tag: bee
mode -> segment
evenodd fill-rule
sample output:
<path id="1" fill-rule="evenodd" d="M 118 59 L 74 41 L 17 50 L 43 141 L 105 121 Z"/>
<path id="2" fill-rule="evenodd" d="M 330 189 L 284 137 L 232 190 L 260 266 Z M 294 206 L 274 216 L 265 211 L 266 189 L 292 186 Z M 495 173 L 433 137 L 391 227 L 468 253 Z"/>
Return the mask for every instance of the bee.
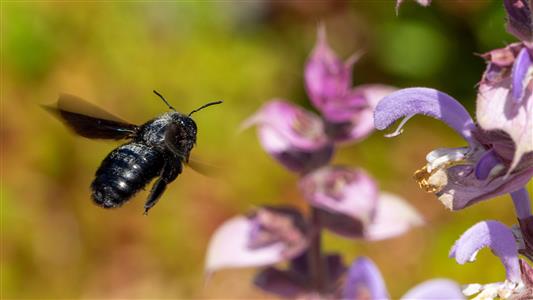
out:
<path id="1" fill-rule="evenodd" d="M 153 91 L 166 104 L 171 111 L 162 114 L 141 125 L 131 124 L 75 96 L 66 94 L 60 95 L 56 106 L 44 106 L 44 108 L 60 119 L 77 134 L 86 138 L 97 139 L 128 140 L 126 142 L 109 153 L 97 170 L 91 186 L 91 197 L 95 204 L 104 208 L 114 208 L 119 207 L 147 185 L 152 179 L 157 178 L 144 205 L 144 215 L 158 202 L 168 184 L 175 180 L 182 172 L 184 163 L 188 163 L 191 150 L 196 143 L 197 127 L 191 115 L 207 107 L 222 103 L 222 101 L 216 101 L 208 103 L 192 111 L 187 115 L 177 112 L 159 92 Z"/>

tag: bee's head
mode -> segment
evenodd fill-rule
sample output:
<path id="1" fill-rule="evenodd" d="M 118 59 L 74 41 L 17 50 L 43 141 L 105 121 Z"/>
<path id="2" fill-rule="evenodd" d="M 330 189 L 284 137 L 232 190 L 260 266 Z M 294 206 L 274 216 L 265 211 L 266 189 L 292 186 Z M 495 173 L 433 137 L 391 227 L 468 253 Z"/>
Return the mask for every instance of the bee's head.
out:
<path id="1" fill-rule="evenodd" d="M 193 146 L 196 142 L 197 128 L 195 121 L 190 117 L 189 116 L 178 113 L 177 112 L 174 116 L 175 121 L 178 123 L 181 130 L 180 136 L 182 141 L 191 141 Z"/>
<path id="2" fill-rule="evenodd" d="M 175 137 L 171 140 L 174 140 L 176 144 L 177 149 L 183 149 L 179 152 L 185 152 L 187 157 L 190 151 L 196 142 L 197 128 L 196 124 L 191 117 L 192 114 L 197 112 L 207 107 L 218 104 L 222 103 L 222 101 L 216 101 L 208 103 L 192 111 L 187 115 L 182 114 L 176 111 L 166 100 L 161 94 L 154 90 L 153 92 L 160 97 L 169 108 L 175 112 L 171 113 L 173 121 L 178 125 L 175 133 L 174 131 Z M 188 160 L 188 156 L 186 159 Z"/>

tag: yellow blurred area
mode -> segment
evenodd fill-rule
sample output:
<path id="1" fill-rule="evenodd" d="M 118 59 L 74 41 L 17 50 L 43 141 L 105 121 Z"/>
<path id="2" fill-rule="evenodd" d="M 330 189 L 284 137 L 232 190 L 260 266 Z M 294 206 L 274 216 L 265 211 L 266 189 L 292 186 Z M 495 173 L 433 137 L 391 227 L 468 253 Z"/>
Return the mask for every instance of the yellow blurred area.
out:
<path id="1" fill-rule="evenodd" d="M 514 40 L 504 32 L 503 9 L 498 1 L 477 1 L 478 5 L 439 2 L 426 9 L 408 2 L 396 17 L 393 1 L 307 1 L 119 2 L 0 2 L 1 11 L 1 199 L 1 298 L 270 298 L 252 286 L 253 269 L 221 271 L 205 282 L 203 270 L 204 256 L 210 235 L 225 219 L 263 204 L 288 203 L 302 207 L 306 206 L 297 189 L 297 177 L 283 169 L 262 151 L 253 130 L 238 132 L 239 124 L 269 99 L 280 97 L 312 109 L 305 95 L 302 70 L 313 45 L 318 22 L 325 22 L 331 44 L 344 58 L 361 49 L 367 52 L 355 67 L 355 84 L 378 82 L 398 86 L 430 86 L 455 96 L 473 113 L 476 85 L 483 69 L 483 61 L 474 55 Z M 384 190 L 401 195 L 422 213 L 427 225 L 402 236 L 379 242 L 351 241 L 327 233 L 324 248 L 344 253 L 346 265 L 359 255 L 370 256 L 380 268 L 393 299 L 421 281 L 436 277 L 448 277 L 462 283 L 503 281 L 505 273 L 497 258 L 483 250 L 474 264 L 460 266 L 447 256 L 450 248 L 463 231 L 478 221 L 495 218 L 509 225 L 516 223 L 511 200 L 507 195 L 457 212 L 448 212 L 432 195 L 421 192 L 411 174 L 425 163 L 424 156 L 434 148 L 464 145 L 457 135 L 438 121 L 417 117 L 408 124 L 403 136 L 387 140 L 380 131 L 364 141 L 338 150 L 334 162 L 366 168 Z M 221 170 L 211 179 L 188 169 L 173 183 L 147 217 L 142 214 L 147 192 L 142 191 L 119 210 L 104 210 L 91 203 L 89 186 L 100 162 L 119 143 L 85 139 L 74 135 L 42 109 L 39 105 L 54 102 L 60 92 L 72 93 L 138 125 L 168 109 L 151 91 L 157 89 L 177 110 L 187 112 L 209 101 L 224 99 L 224 103 L 193 115 L 199 129 L 194 158 Z"/>

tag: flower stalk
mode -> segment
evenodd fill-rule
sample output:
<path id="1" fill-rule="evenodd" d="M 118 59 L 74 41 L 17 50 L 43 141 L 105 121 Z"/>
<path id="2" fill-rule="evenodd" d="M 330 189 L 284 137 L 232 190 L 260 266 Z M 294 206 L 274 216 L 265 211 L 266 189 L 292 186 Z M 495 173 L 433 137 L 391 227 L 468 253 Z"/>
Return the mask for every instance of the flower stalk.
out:
<path id="1" fill-rule="evenodd" d="M 324 284 L 326 281 L 324 269 L 324 265 L 322 257 L 321 240 L 321 235 L 322 233 L 319 215 L 319 211 L 315 208 L 311 208 L 310 221 L 309 223 L 311 227 L 310 234 L 310 243 L 308 253 L 308 259 L 310 268 L 310 272 L 312 288 L 319 294 L 324 293 Z"/>

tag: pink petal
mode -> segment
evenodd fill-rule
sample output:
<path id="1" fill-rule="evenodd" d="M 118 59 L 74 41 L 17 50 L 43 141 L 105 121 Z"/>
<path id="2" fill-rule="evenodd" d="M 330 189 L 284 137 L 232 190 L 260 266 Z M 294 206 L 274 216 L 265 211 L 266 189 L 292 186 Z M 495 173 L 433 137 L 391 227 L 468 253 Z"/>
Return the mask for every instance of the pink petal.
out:
<path id="1" fill-rule="evenodd" d="M 360 169 L 354 169 L 338 166 L 327 166 L 309 173 L 301 179 L 299 185 L 305 199 L 314 207 L 318 208 L 321 212 L 321 217 L 325 226 L 329 229 L 338 234 L 348 237 L 360 237 L 362 232 L 363 227 L 370 223 L 374 217 L 378 199 L 377 187 L 373 179 Z"/>
<path id="2" fill-rule="evenodd" d="M 337 143 L 349 143 L 358 141 L 367 137 L 374 129 L 374 119 L 373 112 L 378 102 L 387 95 L 395 91 L 394 87 L 378 84 L 368 84 L 359 86 L 351 91 L 347 99 L 336 101 L 331 101 L 329 106 L 323 112 L 328 125 L 327 130 L 328 135 Z"/>
<path id="3" fill-rule="evenodd" d="M 422 225 L 424 223 L 421 215 L 410 205 L 403 199 L 393 194 L 382 192 L 379 197 L 378 205 L 375 218 L 366 229 L 365 237 L 370 240 L 379 240 L 394 237 L 403 234 L 413 227 Z"/>
<path id="4" fill-rule="evenodd" d="M 242 216 L 238 216 L 227 221 L 219 227 L 212 237 L 208 247 L 207 259 L 205 268 L 207 272 L 213 272 L 225 268 L 260 266 L 275 264 L 283 259 L 282 253 L 285 247 L 281 242 L 275 243 L 267 247 L 256 249 L 250 249 L 248 246 L 248 236 L 253 229 L 252 222 L 247 218 Z"/>
<path id="5" fill-rule="evenodd" d="M 254 115 L 243 123 L 243 127 L 254 125 L 258 125 L 258 137 L 265 151 L 289 170 L 300 173 L 304 173 L 324 165 L 328 163 L 332 157 L 334 149 L 332 144 L 326 135 L 323 122 L 318 116 L 299 107 L 282 100 L 275 100 L 267 103 Z"/>
<path id="6" fill-rule="evenodd" d="M 318 30 L 317 42 L 307 62 L 304 73 L 306 87 L 310 100 L 317 109 L 321 110 L 328 101 L 342 97 L 348 93 L 351 83 L 352 66 L 356 59 L 351 59 L 345 63 L 340 60 L 335 53 L 329 46 L 327 42 L 325 27 L 321 26 Z"/>
<path id="7" fill-rule="evenodd" d="M 295 209 L 285 208 L 264 207 L 259 209 L 249 217 L 238 216 L 228 220 L 219 227 L 212 236 L 208 248 L 205 270 L 209 273 L 225 268 L 260 266 L 271 265 L 295 257 L 307 248 L 305 230 L 302 217 Z"/>
<path id="8" fill-rule="evenodd" d="M 477 107 L 476 114 L 478 123 L 481 128 L 487 131 L 496 131 L 500 130 L 508 134 L 515 144 L 515 153 L 509 171 L 510 172 L 519 164 L 523 156 L 528 153 L 533 151 L 533 135 L 532 131 L 533 125 L 533 96 L 531 83 L 526 91 L 520 104 L 513 100 L 510 89 L 511 85 L 511 79 L 507 78 L 498 82 L 484 83 L 480 85 L 477 101 Z M 532 165 L 533 163 L 529 158 L 525 165 Z"/>

